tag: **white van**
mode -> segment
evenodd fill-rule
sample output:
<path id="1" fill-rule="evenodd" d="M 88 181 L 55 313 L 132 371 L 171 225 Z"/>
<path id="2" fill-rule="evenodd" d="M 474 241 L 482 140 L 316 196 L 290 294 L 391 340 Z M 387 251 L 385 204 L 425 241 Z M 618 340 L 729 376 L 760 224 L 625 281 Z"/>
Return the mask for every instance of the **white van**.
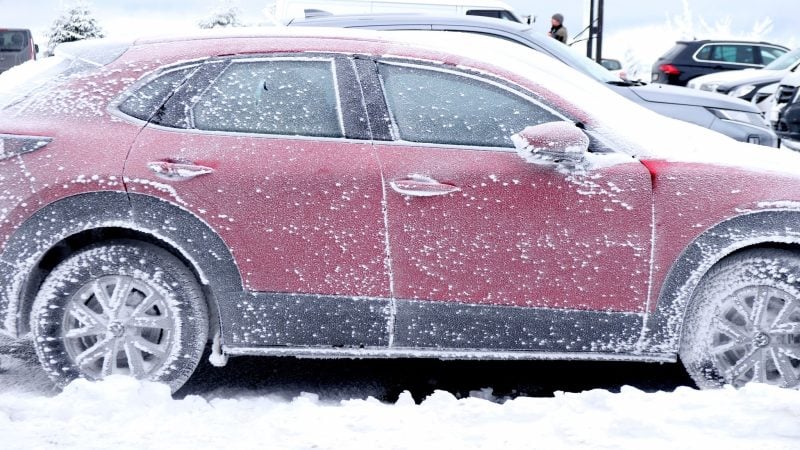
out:
<path id="1" fill-rule="evenodd" d="M 297 19 L 302 19 L 319 16 L 338 15 L 402 13 L 421 13 L 439 15 L 468 15 L 489 17 L 519 22 L 523 22 L 523 18 L 516 14 L 508 4 L 497 0 L 320 0 L 316 1 L 300 0 L 277 0 L 274 7 L 274 13 L 275 19 L 285 24 Z"/>

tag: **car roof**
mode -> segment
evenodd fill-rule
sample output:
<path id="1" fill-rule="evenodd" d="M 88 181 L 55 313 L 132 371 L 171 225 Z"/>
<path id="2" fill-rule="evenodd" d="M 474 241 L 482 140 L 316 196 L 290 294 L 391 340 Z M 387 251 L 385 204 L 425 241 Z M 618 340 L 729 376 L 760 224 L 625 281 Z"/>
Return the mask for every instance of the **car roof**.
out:
<path id="1" fill-rule="evenodd" d="M 742 44 L 765 45 L 782 48 L 789 50 L 788 48 L 782 45 L 768 42 L 764 41 L 753 41 L 730 39 L 706 39 L 702 40 L 680 40 L 675 42 L 678 44 L 700 44 L 702 45 L 712 43 L 719 43 Z"/>
<path id="2" fill-rule="evenodd" d="M 290 26 L 330 26 L 334 27 L 383 26 L 416 24 L 425 25 L 466 26 L 477 26 L 513 32 L 518 32 L 530 30 L 532 26 L 512 21 L 478 16 L 456 15 L 437 15 L 405 13 L 396 14 L 341 15 L 325 16 L 290 21 Z"/>

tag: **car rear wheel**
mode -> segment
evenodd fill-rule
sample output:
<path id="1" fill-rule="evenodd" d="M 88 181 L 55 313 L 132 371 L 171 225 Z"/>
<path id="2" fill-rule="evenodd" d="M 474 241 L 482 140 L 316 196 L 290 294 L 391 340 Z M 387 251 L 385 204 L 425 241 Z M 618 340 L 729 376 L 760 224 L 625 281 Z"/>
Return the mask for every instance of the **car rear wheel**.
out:
<path id="1" fill-rule="evenodd" d="M 743 252 L 719 263 L 703 279 L 697 289 L 685 321 L 680 356 L 687 370 L 700 388 L 712 388 L 728 384 L 739 387 L 751 382 L 765 383 L 790 388 L 800 388 L 800 256 L 793 252 L 775 249 L 761 249 Z"/>
<path id="2" fill-rule="evenodd" d="M 96 380 L 112 374 L 121 374 L 168 384 L 173 392 L 180 388 L 194 371 L 203 353 L 208 333 L 208 313 L 203 293 L 193 273 L 173 255 L 154 245 L 133 241 L 114 241 L 78 252 L 58 265 L 46 279 L 33 304 L 31 327 L 36 350 L 41 364 L 56 383 L 62 386 L 79 377 Z"/>

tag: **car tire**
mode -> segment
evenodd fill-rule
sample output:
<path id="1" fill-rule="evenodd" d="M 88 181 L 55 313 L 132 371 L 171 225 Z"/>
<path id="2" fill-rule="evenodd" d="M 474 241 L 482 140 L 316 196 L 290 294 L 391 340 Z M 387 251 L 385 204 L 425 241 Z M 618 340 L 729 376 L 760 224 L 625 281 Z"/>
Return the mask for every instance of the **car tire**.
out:
<path id="1" fill-rule="evenodd" d="M 62 387 L 77 378 L 99 379 L 112 374 L 121 374 L 168 384 L 173 392 L 182 386 L 195 370 L 202 356 L 207 340 L 209 324 L 207 307 L 203 292 L 194 274 L 184 263 L 170 253 L 154 245 L 136 241 L 118 240 L 90 247 L 71 256 L 58 265 L 45 280 L 32 306 L 31 326 L 36 352 L 41 364 L 56 384 Z"/>
<path id="2" fill-rule="evenodd" d="M 688 372 L 700 388 L 717 388 L 728 384 L 739 387 L 750 382 L 757 382 L 797 389 L 800 376 L 800 255 L 794 252 L 778 249 L 757 249 L 744 251 L 720 262 L 705 275 L 696 290 L 685 318 L 680 353 L 681 359 Z"/>

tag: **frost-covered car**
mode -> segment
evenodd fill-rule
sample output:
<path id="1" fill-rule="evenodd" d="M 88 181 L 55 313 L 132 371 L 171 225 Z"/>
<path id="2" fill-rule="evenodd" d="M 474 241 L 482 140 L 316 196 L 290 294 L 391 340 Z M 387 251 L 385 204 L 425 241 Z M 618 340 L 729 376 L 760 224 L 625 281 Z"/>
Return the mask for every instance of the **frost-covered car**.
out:
<path id="1" fill-rule="evenodd" d="M 352 358 L 385 357 L 578 359 L 671 362 L 679 356 L 700 387 L 754 381 L 796 387 L 800 361 L 800 154 L 739 143 L 713 132 L 659 116 L 599 87 L 593 80 L 518 45 L 478 36 L 390 33 L 319 29 L 241 30 L 145 40 L 123 45 L 96 41 L 63 46 L 54 58 L 12 70 L 0 78 L 1 297 L 2 329 L 13 337 L 31 336 L 42 365 L 57 383 L 118 373 L 165 382 L 177 390 L 193 372 L 209 342 L 211 362 L 222 366 L 230 355 L 281 355 Z"/>

